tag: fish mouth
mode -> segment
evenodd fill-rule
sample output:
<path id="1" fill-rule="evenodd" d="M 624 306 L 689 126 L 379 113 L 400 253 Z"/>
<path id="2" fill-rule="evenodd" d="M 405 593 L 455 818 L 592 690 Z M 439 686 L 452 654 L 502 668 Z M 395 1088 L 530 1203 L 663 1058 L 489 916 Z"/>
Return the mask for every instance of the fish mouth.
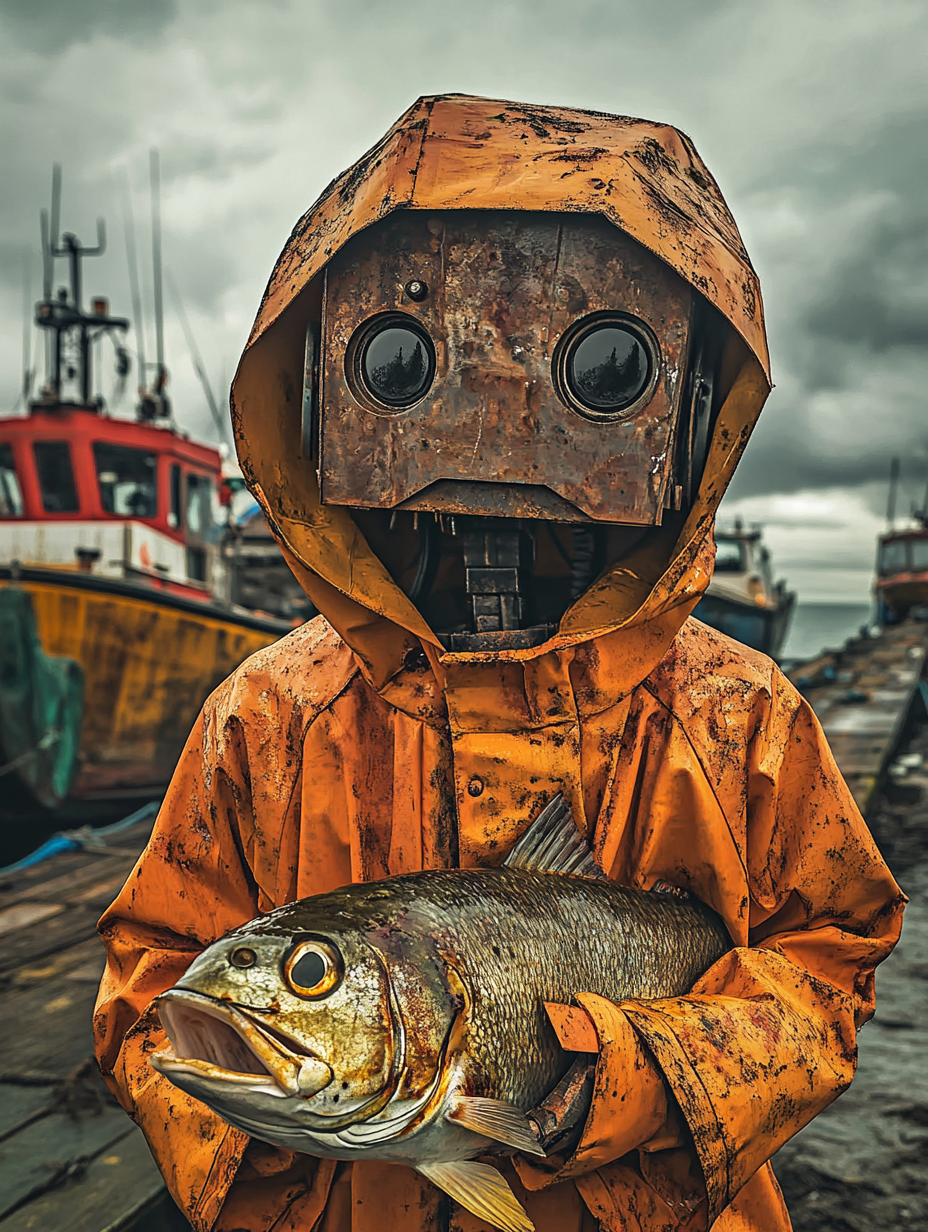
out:
<path id="1" fill-rule="evenodd" d="M 185 1074 L 259 1090 L 272 1095 L 310 1098 L 332 1082 L 334 1072 L 322 1059 L 297 1049 L 295 1043 L 276 1031 L 272 1033 L 233 1004 L 202 994 L 176 988 L 158 996 L 155 1003 L 170 1044 L 150 1057 L 153 1067 L 168 1078 Z"/>

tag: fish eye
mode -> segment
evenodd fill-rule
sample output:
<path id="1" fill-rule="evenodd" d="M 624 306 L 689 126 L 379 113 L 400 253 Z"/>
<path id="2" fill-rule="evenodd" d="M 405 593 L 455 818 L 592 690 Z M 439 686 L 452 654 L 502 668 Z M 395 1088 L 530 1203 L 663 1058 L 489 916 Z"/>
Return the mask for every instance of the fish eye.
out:
<path id="1" fill-rule="evenodd" d="M 257 960 L 257 954 L 253 949 L 246 947 L 238 947 L 229 954 L 229 960 L 232 965 L 238 968 L 245 969 L 252 967 Z"/>
<path id="2" fill-rule="evenodd" d="M 565 335 L 559 344 L 554 359 L 555 382 L 563 399 L 588 419 L 613 419 L 626 413 L 639 404 L 656 382 L 658 363 L 657 343 L 640 321 L 613 313 L 597 313 L 576 323 Z"/>
<path id="3" fill-rule="evenodd" d="M 390 313 L 363 324 L 349 343 L 346 361 L 349 384 L 384 409 L 399 411 L 411 406 L 426 394 L 434 379 L 436 359 L 433 340 L 417 320 L 403 313 Z"/>
<path id="4" fill-rule="evenodd" d="M 284 962 L 284 978 L 294 993 L 301 997 L 314 998 L 323 996 L 331 992 L 340 981 L 342 972 L 341 956 L 335 948 L 324 942 L 315 939 L 298 943 L 290 952 Z"/>

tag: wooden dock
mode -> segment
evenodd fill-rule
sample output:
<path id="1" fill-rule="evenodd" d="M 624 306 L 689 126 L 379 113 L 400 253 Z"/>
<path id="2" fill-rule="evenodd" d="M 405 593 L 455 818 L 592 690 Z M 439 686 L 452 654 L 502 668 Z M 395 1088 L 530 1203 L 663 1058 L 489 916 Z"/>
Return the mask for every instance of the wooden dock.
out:
<path id="1" fill-rule="evenodd" d="M 86 848 L 60 853 L 16 874 L 0 876 L 0 1125 L 0 1232 L 178 1232 L 189 1227 L 170 1200 L 142 1135 L 108 1094 L 93 1059 L 91 1013 L 104 963 L 103 948 L 94 925 L 124 883 L 151 830 L 152 817 L 103 840 L 89 836 Z"/>
<path id="2" fill-rule="evenodd" d="M 920 690 L 924 690 L 928 623 L 910 620 L 902 624 L 883 628 L 877 637 L 851 638 L 841 650 L 830 651 L 792 669 L 788 676 L 810 703 L 819 718 L 838 765 L 865 817 L 871 808 L 900 741 L 907 719 Z"/>

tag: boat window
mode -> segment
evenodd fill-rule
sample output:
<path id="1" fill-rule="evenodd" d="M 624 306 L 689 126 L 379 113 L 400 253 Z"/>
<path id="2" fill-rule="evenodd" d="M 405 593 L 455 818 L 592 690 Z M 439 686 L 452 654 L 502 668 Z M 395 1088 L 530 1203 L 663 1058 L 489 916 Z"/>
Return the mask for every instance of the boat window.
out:
<path id="1" fill-rule="evenodd" d="M 211 523 L 211 506 L 212 484 L 210 479 L 206 476 L 188 472 L 186 479 L 186 527 L 193 536 L 204 536 L 208 533 Z"/>
<path id="2" fill-rule="evenodd" d="M 170 510 L 167 523 L 174 529 L 179 529 L 183 524 L 182 489 L 182 474 L 181 467 L 177 464 L 172 464 L 170 468 Z"/>
<path id="3" fill-rule="evenodd" d="M 914 539 L 910 541 L 911 561 L 911 567 L 913 571 L 928 571 L 928 538 L 924 539 Z"/>
<path id="4" fill-rule="evenodd" d="M 72 513 L 80 510 L 69 444 L 65 441 L 36 441 L 33 446 L 44 511 L 48 513 Z"/>
<path id="5" fill-rule="evenodd" d="M 906 540 L 883 541 L 880 552 L 880 573 L 885 575 L 907 570 Z"/>
<path id="6" fill-rule="evenodd" d="M 22 496 L 14 461 L 12 445 L 8 443 L 0 444 L 0 517 L 22 517 L 24 510 Z"/>
<path id="7" fill-rule="evenodd" d="M 144 450 L 95 441 L 93 449 L 102 503 L 105 512 L 119 516 L 154 518 L 157 511 L 157 496 L 156 483 L 157 455 Z"/>
<path id="8" fill-rule="evenodd" d="M 718 537 L 716 541 L 716 551 L 715 572 L 742 572 L 746 569 L 744 548 L 741 540 L 730 538 Z"/>
<path id="9" fill-rule="evenodd" d="M 206 553 L 204 549 L 188 546 L 186 550 L 186 570 L 188 579 L 202 583 L 206 583 Z"/>

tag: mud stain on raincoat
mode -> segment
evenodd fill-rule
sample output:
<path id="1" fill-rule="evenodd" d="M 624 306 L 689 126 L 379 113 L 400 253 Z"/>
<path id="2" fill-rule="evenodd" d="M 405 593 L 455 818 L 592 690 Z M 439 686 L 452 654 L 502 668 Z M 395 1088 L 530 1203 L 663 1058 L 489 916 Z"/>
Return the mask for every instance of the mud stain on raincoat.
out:
<path id="1" fill-rule="evenodd" d="M 702 1230 L 784 1232 L 790 1222 L 768 1162 L 778 1147 L 845 1089 L 855 1071 L 855 1028 L 873 1014 L 873 971 L 898 938 L 903 901 L 840 777 L 813 713 L 769 660 L 703 627 L 688 616 L 710 579 L 714 514 L 770 388 L 759 285 L 720 191 L 687 138 L 672 128 L 631 119 L 460 96 L 420 99 L 369 154 L 332 184 L 297 226 L 272 276 L 232 391 L 240 460 L 298 578 L 324 615 L 248 660 L 207 702 L 178 766 L 149 847 L 100 926 L 110 955 L 95 1016 L 100 1063 L 114 1092 L 144 1130 L 176 1200 L 196 1229 L 317 1229 L 321 1232 L 475 1232 L 484 1226 L 410 1171 L 395 1165 L 320 1161 L 252 1142 L 154 1072 L 147 1058 L 165 1039 L 149 1002 L 178 979 L 197 953 L 231 928 L 299 896 L 421 868 L 498 865 L 544 802 L 563 790 L 609 876 L 645 889 L 662 879 L 687 888 L 722 915 L 736 945 L 685 998 L 615 1005 L 590 995 L 560 1025 L 564 1047 L 599 1047 L 596 1089 L 584 1135 L 572 1157 L 504 1165 L 539 1232 Z M 379 562 L 346 509 L 320 506 L 312 465 L 299 454 L 303 344 L 307 320 L 320 309 L 320 270 L 347 239 L 397 208 L 579 211 L 602 214 L 653 251 L 708 298 L 732 326 L 723 362 L 723 398 L 699 495 L 682 529 L 659 529 L 572 605 L 552 640 L 529 651 L 449 654 Z"/>

